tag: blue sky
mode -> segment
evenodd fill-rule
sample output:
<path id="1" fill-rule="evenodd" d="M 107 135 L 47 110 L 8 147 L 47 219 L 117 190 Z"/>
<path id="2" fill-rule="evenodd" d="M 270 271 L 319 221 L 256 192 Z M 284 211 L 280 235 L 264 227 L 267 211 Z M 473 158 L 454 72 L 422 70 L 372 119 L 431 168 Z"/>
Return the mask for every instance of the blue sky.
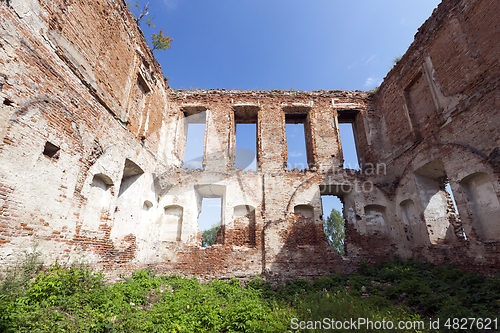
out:
<path id="1" fill-rule="evenodd" d="M 441 0 L 306 0 L 151 0 L 149 15 L 156 27 L 148 28 L 144 22 L 140 25 L 151 46 L 150 36 L 160 28 L 173 39 L 170 50 L 155 50 L 154 55 L 160 63 L 171 87 L 179 89 L 214 89 L 218 88 L 242 90 L 332 90 L 336 89 L 355 90 L 370 90 L 379 85 L 393 64 L 395 58 L 404 54 L 411 43 L 417 30 L 431 14 Z M 305 163 L 305 154 L 301 154 L 304 138 L 299 129 L 287 128 L 288 152 L 297 158 L 290 163 Z M 346 163 L 355 168 L 357 162 L 352 136 L 347 129 L 341 127 L 341 135 Z M 255 138 L 242 135 L 247 129 L 242 128 L 237 137 L 237 148 L 252 149 Z M 325 215 L 334 207 L 341 210 L 340 202 L 325 198 Z M 188 159 L 196 159 L 200 153 L 194 152 Z M 147 1 L 139 0 L 139 6 L 144 5 Z M 196 131 L 203 133 L 200 126 Z"/>
<path id="2" fill-rule="evenodd" d="M 173 40 L 171 50 L 154 50 L 155 56 L 161 64 L 165 76 L 171 79 L 170 84 L 172 88 L 233 89 L 255 89 L 260 90 L 281 89 L 310 90 L 331 89 L 362 90 L 371 89 L 379 84 L 393 64 L 393 59 L 406 51 L 419 27 L 429 16 L 440 1 L 436 0 L 311 0 L 307 1 L 289 0 L 155 0 L 149 2 L 151 9 L 148 17 L 152 18 L 156 28 L 148 28 L 144 22 L 141 26 L 147 39 L 161 27 Z"/>

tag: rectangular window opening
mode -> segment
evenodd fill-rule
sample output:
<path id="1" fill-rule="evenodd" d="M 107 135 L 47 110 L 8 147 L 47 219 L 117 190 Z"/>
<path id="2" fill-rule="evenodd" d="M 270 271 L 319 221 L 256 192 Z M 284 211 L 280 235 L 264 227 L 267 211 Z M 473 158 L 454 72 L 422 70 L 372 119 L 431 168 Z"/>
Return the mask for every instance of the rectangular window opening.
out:
<path id="1" fill-rule="evenodd" d="M 343 217 L 343 203 L 339 197 L 334 195 L 321 195 L 321 197 L 323 212 L 322 218 L 324 227 L 325 236 L 330 246 L 341 256 L 345 256 L 345 221 Z"/>
<path id="2" fill-rule="evenodd" d="M 47 141 L 44 147 L 43 155 L 44 155 L 50 158 L 57 159 L 59 158 L 59 154 L 60 148 Z"/>
<path id="3" fill-rule="evenodd" d="M 185 112 L 185 125 L 186 141 L 183 168 L 194 169 L 203 169 L 204 146 L 205 142 L 205 129 L 206 111 L 188 116 Z"/>
<path id="4" fill-rule="evenodd" d="M 201 211 L 198 217 L 198 226 L 202 233 L 202 247 L 208 247 L 213 245 L 222 243 L 222 236 L 219 232 L 221 228 L 222 214 L 222 197 L 218 197 L 214 198 L 202 198 L 202 204 Z"/>
<path id="5" fill-rule="evenodd" d="M 295 169 L 302 170 L 308 168 L 308 160 L 306 140 L 305 129 L 305 125 L 307 118 L 307 114 L 292 113 L 292 114 L 285 114 L 286 128 L 287 153 L 287 170 L 291 170 Z"/>
<path id="6" fill-rule="evenodd" d="M 344 169 L 349 169 L 360 170 L 358 159 L 357 151 L 355 141 L 353 126 L 352 122 L 340 122 L 339 125 L 340 138 L 344 161 L 343 165 Z"/>
<path id="7" fill-rule="evenodd" d="M 257 153 L 257 123 L 236 123 L 236 142 L 235 161 L 234 165 L 236 168 L 240 168 L 244 170 L 252 170 L 256 171 L 257 167 L 256 159 Z"/>

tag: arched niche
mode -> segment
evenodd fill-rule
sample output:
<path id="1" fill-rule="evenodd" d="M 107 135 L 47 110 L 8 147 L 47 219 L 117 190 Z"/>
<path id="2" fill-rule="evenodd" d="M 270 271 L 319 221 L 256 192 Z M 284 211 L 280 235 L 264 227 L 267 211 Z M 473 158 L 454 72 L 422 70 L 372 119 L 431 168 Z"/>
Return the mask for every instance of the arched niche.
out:
<path id="1" fill-rule="evenodd" d="M 256 219 L 255 208 L 250 205 L 238 205 L 234 207 L 233 214 L 234 217 L 233 222 L 233 230 L 229 231 L 228 235 L 230 235 L 231 240 L 233 244 L 238 245 L 256 245 Z M 226 229 L 226 234 L 228 231 Z"/>
<path id="2" fill-rule="evenodd" d="M 143 207 L 143 211 L 147 211 L 146 212 L 150 210 L 153 206 L 153 205 L 149 200 L 145 200 L 147 201 L 144 201 Z"/>
<path id="3" fill-rule="evenodd" d="M 413 200 L 409 199 L 403 200 L 400 204 L 401 218 L 402 218 L 405 235 L 409 243 L 413 246 L 419 246 L 424 244 L 424 233 L 421 230 L 425 231 L 425 226 L 421 223 L 418 210 Z M 425 235 L 427 235 L 426 231 Z"/>
<path id="4" fill-rule="evenodd" d="M 460 182 L 460 186 L 464 192 L 466 198 L 467 208 L 472 221 L 472 225 L 475 230 L 478 239 L 487 242 L 500 240 L 500 224 L 499 220 L 500 210 L 500 206 L 499 201 L 492 183 L 489 174 L 485 172 L 477 172 L 466 177 Z"/>
<path id="5" fill-rule="evenodd" d="M 303 218 L 313 218 L 314 216 L 314 208 L 310 205 L 305 204 L 302 204 L 294 206 L 294 214 L 299 216 Z"/>
<path id="6" fill-rule="evenodd" d="M 238 205 L 234 207 L 234 215 L 235 217 L 246 216 L 246 215 L 251 214 L 255 215 L 255 209 L 253 206 L 249 205 Z"/>
<path id="7" fill-rule="evenodd" d="M 97 231 L 101 222 L 101 218 L 104 216 L 109 215 L 109 209 L 113 195 L 111 189 L 113 183 L 110 177 L 101 173 L 98 173 L 93 176 L 88 197 L 83 216 L 82 230 L 91 231 Z"/>
<path id="8" fill-rule="evenodd" d="M 160 241 L 180 241 L 182 233 L 183 213 L 183 207 L 176 205 L 172 205 L 164 207 L 163 214 L 161 219 L 160 228 Z"/>
<path id="9" fill-rule="evenodd" d="M 142 222 L 142 196 L 147 189 L 146 185 L 144 183 L 144 171 L 134 162 L 129 159 L 125 159 L 120 186 L 116 202 L 116 209 L 114 215 L 114 221 L 113 228 L 111 232 L 111 238 L 115 239 L 119 239 L 127 235 L 132 234 L 137 235 L 141 233 L 137 229 L 138 225 Z"/>
<path id="10" fill-rule="evenodd" d="M 136 187 L 133 186 L 136 182 L 145 172 L 137 164 L 130 160 L 126 158 L 124 165 L 124 167 L 120 186 L 120 190 L 118 196 L 120 198 L 127 192 L 135 192 Z M 134 194 L 136 193 L 132 193 L 132 195 Z"/>
<path id="11" fill-rule="evenodd" d="M 145 228 L 150 224 L 153 217 L 152 215 L 152 211 L 153 205 L 151 201 L 147 200 L 145 200 L 143 204 L 142 210 L 141 227 L 141 228 Z"/>
<path id="12" fill-rule="evenodd" d="M 446 191 L 447 175 L 442 159 L 436 159 L 422 166 L 414 171 L 415 180 L 417 185 L 419 198 L 424 212 L 424 217 L 427 230 L 431 244 L 437 244 L 443 242 L 447 243 L 456 240 L 453 224 L 452 226 L 450 222 L 450 194 Z"/>
<path id="13" fill-rule="evenodd" d="M 387 224 L 386 211 L 386 207 L 381 205 L 377 205 L 368 205 L 364 207 L 364 211 L 366 223 L 366 230 L 368 234 L 383 233 L 387 233 Z"/>

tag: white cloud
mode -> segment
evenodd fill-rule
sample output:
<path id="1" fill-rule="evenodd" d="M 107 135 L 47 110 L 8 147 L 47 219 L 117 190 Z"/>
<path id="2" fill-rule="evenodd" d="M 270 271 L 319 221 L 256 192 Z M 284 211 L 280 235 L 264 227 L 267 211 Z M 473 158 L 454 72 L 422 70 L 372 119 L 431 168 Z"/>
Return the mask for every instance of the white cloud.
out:
<path id="1" fill-rule="evenodd" d="M 370 77 L 366 80 L 366 81 L 364 85 L 365 87 L 372 88 L 376 86 L 381 84 L 382 80 Z"/>
<path id="2" fill-rule="evenodd" d="M 373 83 L 376 81 L 372 78 L 370 76 L 366 81 L 364 85 L 366 86 L 370 86 L 374 84 Z"/>
<path id="3" fill-rule="evenodd" d="M 372 55 L 367 61 L 366 59 L 366 64 L 370 64 L 370 63 L 375 61 L 377 56 L 375 53 L 374 55 Z"/>

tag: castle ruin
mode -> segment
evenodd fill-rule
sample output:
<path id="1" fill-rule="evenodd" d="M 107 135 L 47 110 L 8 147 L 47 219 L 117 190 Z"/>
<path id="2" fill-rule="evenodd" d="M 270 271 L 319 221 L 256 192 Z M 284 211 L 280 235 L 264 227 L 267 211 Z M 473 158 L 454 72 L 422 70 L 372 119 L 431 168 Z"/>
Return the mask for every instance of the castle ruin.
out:
<path id="1" fill-rule="evenodd" d="M 491 273 L 500 268 L 500 28 L 500 3 L 496 0 L 444 0 L 422 26 L 402 60 L 393 67 L 375 94 L 361 91 L 240 91 L 218 90 L 173 91 L 164 80 L 164 76 L 124 0 L 2 0 L 0 10 L 0 263 L 7 266 L 21 252 L 36 245 L 46 263 L 76 260 L 81 257 L 111 274 L 151 266 L 163 272 L 218 278 L 255 276 L 309 277 L 353 271 L 361 260 L 376 264 L 397 256 Z M 343 201 L 346 224 L 345 256 L 340 256 L 328 245 L 323 230 L 321 195 L 336 195 Z M 239 123 L 256 124 L 257 169 L 245 171 L 235 166 L 235 127 Z M 214 246 L 201 247 L 201 234 L 197 221 L 203 198 L 220 198 L 222 203 L 221 228 Z M 286 123 L 300 123 L 304 125 L 308 168 L 287 170 Z M 204 151 L 201 169 L 184 169 L 187 127 L 192 123 L 205 123 Z M 339 123 L 352 123 L 361 170 L 344 169 Z M 457 212 L 445 185 L 450 184 L 458 208 Z"/>

